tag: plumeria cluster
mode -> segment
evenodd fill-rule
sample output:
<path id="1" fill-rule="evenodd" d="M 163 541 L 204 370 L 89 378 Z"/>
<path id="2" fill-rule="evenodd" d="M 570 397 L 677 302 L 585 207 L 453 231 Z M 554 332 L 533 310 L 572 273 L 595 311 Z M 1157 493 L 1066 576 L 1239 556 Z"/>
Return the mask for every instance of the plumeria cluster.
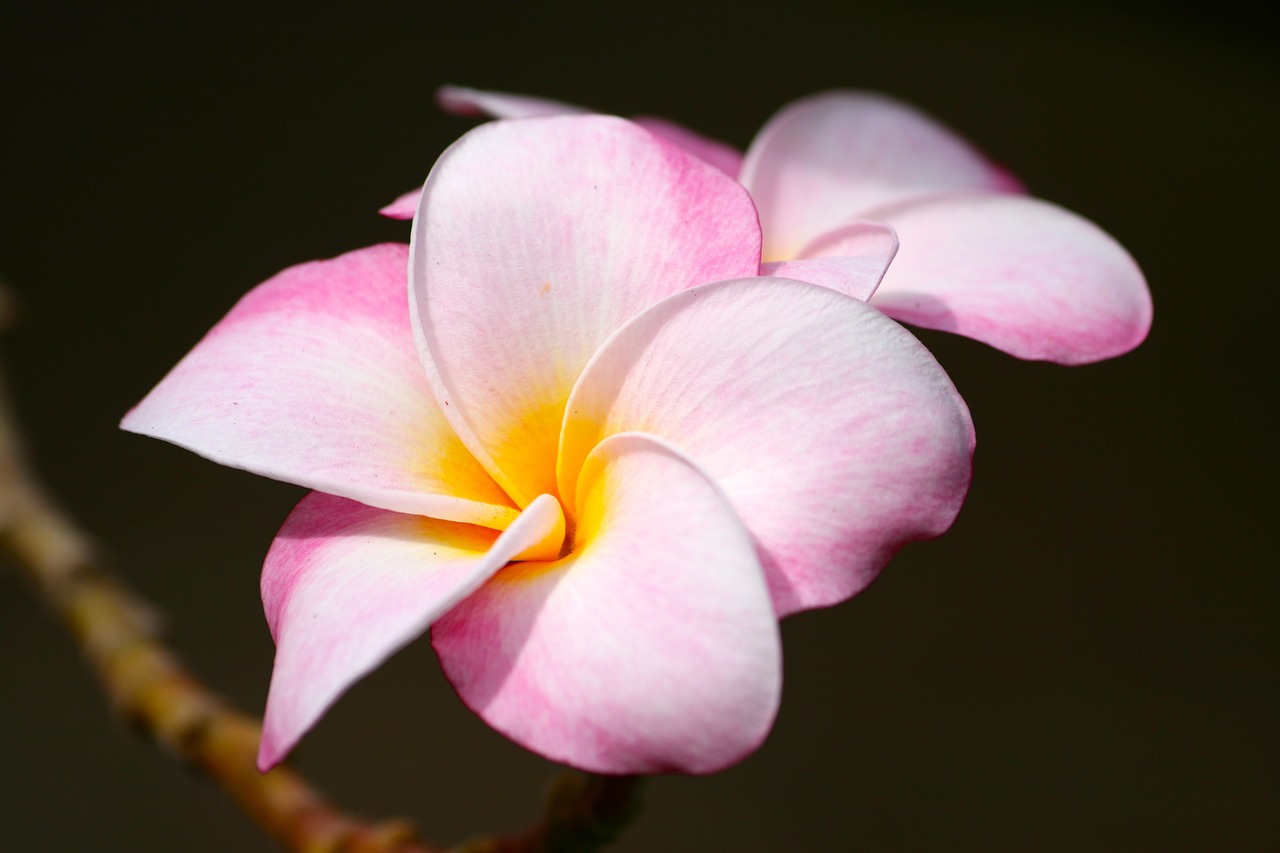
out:
<path id="1" fill-rule="evenodd" d="M 970 335 L 1019 356 L 1073 363 L 1112 357 L 1144 338 L 1152 312 L 1143 277 L 1122 247 L 1086 220 L 1021 193 L 1019 183 L 928 117 L 882 96 L 844 91 L 801 100 L 774 116 L 744 154 L 660 119 L 623 120 L 544 100 L 452 88 L 441 91 L 446 107 L 504 118 L 473 129 L 441 155 L 424 184 L 383 211 L 412 221 L 410 245 L 384 244 L 288 269 L 248 293 L 123 421 L 125 429 L 164 438 L 219 462 L 314 489 L 289 516 L 265 558 L 261 595 L 277 652 L 265 716 L 259 766 L 275 765 L 348 686 L 426 630 L 460 698 L 496 729 L 538 754 L 600 773 L 713 772 L 745 757 L 766 737 L 778 707 L 781 678 L 778 618 L 856 595 L 904 543 L 941 534 L 956 517 L 969 483 L 974 434 L 964 402 L 928 351 L 891 318 Z"/>

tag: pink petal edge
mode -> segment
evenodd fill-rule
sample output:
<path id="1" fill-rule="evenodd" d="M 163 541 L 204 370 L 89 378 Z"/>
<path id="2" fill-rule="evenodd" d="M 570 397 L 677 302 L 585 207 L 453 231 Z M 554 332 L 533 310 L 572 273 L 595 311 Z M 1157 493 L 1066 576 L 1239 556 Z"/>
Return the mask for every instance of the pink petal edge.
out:
<path id="1" fill-rule="evenodd" d="M 1151 294 L 1139 266 L 1117 241 L 1090 221 L 1050 203 L 1025 196 L 979 193 L 956 193 L 879 209 L 872 214 L 894 225 L 900 236 L 901 248 L 871 303 L 899 321 L 972 337 L 1018 357 L 1072 364 L 1093 362 L 1126 353 L 1145 340 L 1153 318 Z"/>
<path id="2" fill-rule="evenodd" d="M 672 295 L 629 322 L 607 341 L 584 370 L 566 407 L 558 465 L 560 495 L 574 495 L 578 468 L 597 442 L 614 433 L 639 430 L 662 437 L 686 453 L 723 491 L 757 543 L 778 615 L 834 604 L 861 591 L 903 543 L 942 534 L 955 518 L 969 485 L 974 434 L 966 405 L 932 355 L 909 333 L 875 309 L 831 289 L 786 279 L 753 278 L 713 283 Z"/>
<path id="3" fill-rule="evenodd" d="M 264 771 L 277 764 L 346 689 L 420 634 L 443 613 L 471 593 L 511 559 L 565 530 L 558 501 L 545 495 L 536 500 L 501 534 L 485 528 L 387 512 L 314 491 L 289 516 L 267 555 L 262 576 L 264 610 L 277 650 L 264 719 L 257 766 Z"/>
<path id="4" fill-rule="evenodd" d="M 647 116 L 638 116 L 631 119 L 634 123 L 678 146 L 715 167 L 736 180 L 740 174 L 744 155 L 741 151 L 721 141 L 705 136 L 676 123 L 659 117 Z"/>
<path id="5" fill-rule="evenodd" d="M 447 112 L 467 116 L 488 116 L 501 119 L 513 119 L 586 114 L 593 112 L 584 108 L 553 100 L 451 85 L 442 85 L 436 92 L 437 102 Z M 411 220 L 416 212 L 422 191 L 422 187 L 416 187 L 400 196 L 377 212 L 384 217 L 399 220 Z"/>
<path id="6" fill-rule="evenodd" d="M 1021 188 L 1005 169 L 993 165 L 957 134 L 913 106 L 881 94 L 856 91 L 831 91 L 792 101 L 768 120 L 748 147 L 740 178 L 757 204 L 765 236 L 765 259 L 771 261 L 801 257 L 801 249 L 816 237 L 853 217 L 868 218 L 868 210 L 888 203 L 955 190 L 976 189 L 1012 192 Z"/>
<path id="7" fill-rule="evenodd" d="M 386 509 L 503 528 L 517 514 L 509 499 L 467 452 L 439 411 L 418 360 L 410 328 L 406 289 L 407 246 L 383 244 L 287 269 L 247 293 L 123 420 L 122 429 L 175 443 L 219 463 Z"/>
<path id="8" fill-rule="evenodd" d="M 881 223 L 859 220 L 841 226 L 820 236 L 802 251 L 802 257 L 794 260 L 761 264 L 761 275 L 805 281 L 827 287 L 864 302 L 869 300 L 879 285 L 897 252 L 899 244 L 897 236 L 891 227 Z"/>
<path id="9" fill-rule="evenodd" d="M 505 119 L 590 114 L 591 110 L 554 100 L 448 85 L 437 89 L 437 100 L 446 111 L 461 115 L 486 115 L 494 118 Z M 676 145 L 735 179 L 740 174 L 743 156 L 742 152 L 723 142 L 704 136 L 673 122 L 659 117 L 639 116 L 632 121 L 659 137 Z M 421 188 L 416 188 L 403 194 L 378 212 L 385 217 L 400 220 L 410 220 L 416 211 Z"/>

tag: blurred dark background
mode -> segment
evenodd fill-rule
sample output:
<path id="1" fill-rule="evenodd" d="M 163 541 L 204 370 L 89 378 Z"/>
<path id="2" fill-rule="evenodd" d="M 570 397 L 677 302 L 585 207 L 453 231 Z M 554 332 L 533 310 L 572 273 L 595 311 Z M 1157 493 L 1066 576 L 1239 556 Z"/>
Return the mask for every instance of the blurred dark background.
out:
<path id="1" fill-rule="evenodd" d="M 771 740 L 743 765 L 711 778 L 659 778 L 621 850 L 1263 850 L 1280 844 L 1277 688 L 1274 401 L 1280 130 L 1280 38 L 1240 3 L 955 6 L 942 3 L 531 4 L 126 5 L 45 2 L 0 4 L 0 270 L 17 298 L 18 320 L 2 343 L 6 379 L 39 472 L 129 581 L 167 613 L 173 643 L 194 671 L 244 709 L 261 712 L 273 654 L 256 591 L 261 556 L 301 490 L 218 467 L 177 449 L 116 430 L 117 421 L 245 290 L 287 265 L 408 234 L 374 210 L 423 178 L 438 152 L 472 123 L 436 111 L 432 91 L 442 81 L 540 94 L 621 113 L 665 115 L 741 146 L 787 100 L 833 86 L 881 89 L 915 103 L 962 131 L 1044 196 L 1096 220 L 1140 260 L 1156 297 L 1155 329 L 1144 347 L 1114 362 L 1073 369 L 1016 361 L 968 340 L 922 333 L 969 401 L 979 432 L 976 479 L 966 508 L 947 537 L 907 548 L 868 592 L 843 606 L 787 620 L 785 701 Z M 28 851 L 254 851 L 271 849 L 220 793 L 114 721 L 72 644 L 10 565 L 0 562 L 0 849 Z M 438 843 L 524 824 L 553 768 L 490 731 L 457 702 L 421 641 L 353 689 L 303 743 L 295 762 L 341 805 L 373 817 L 407 815 Z"/>

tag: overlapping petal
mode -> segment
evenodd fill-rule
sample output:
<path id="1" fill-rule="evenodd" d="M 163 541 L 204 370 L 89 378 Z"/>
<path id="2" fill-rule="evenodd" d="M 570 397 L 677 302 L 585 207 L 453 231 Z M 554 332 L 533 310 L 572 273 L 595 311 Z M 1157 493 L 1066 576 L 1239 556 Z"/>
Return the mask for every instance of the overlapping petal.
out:
<path id="1" fill-rule="evenodd" d="M 633 122 L 660 137 L 674 144 L 719 169 L 731 178 L 737 179 L 742 167 L 743 152 L 721 141 L 705 136 L 676 123 L 659 117 L 649 116 L 637 116 L 632 118 Z"/>
<path id="2" fill-rule="evenodd" d="M 445 85 L 437 89 L 437 98 L 443 109 L 461 115 L 483 115 L 505 119 L 587 114 L 592 110 L 558 101 L 508 93 Z M 715 166 L 736 180 L 740 170 L 743 156 L 742 152 L 725 143 L 702 135 L 666 119 L 652 116 L 638 116 L 633 118 L 633 122 Z"/>
<path id="3" fill-rule="evenodd" d="M 440 412 L 421 369 L 410 330 L 406 291 L 407 248 L 389 243 L 290 268 L 248 293 L 122 422 L 124 429 L 170 441 L 221 463 L 387 509 L 498 527 L 504 527 L 517 514 L 508 498 L 461 444 Z"/>
<path id="4" fill-rule="evenodd" d="M 444 110 L 460 115 L 484 115 L 494 118 L 513 119 L 585 114 L 592 112 L 585 108 L 549 99 L 444 84 L 437 91 L 437 101 Z M 411 220 L 416 212 L 421 194 L 421 187 L 415 187 L 379 210 L 379 214 L 392 219 Z M 723 160 L 726 155 L 714 146 L 719 144 L 705 139 L 709 155 Z M 671 124 L 660 119 L 652 119 L 655 126 L 665 126 Z M 688 132 L 695 141 L 703 139 L 696 134 Z M 652 132 L 664 135 L 659 129 L 650 128 Z M 674 133 L 683 129 L 676 127 Z M 736 170 L 731 176 L 736 178 Z"/>
<path id="5" fill-rule="evenodd" d="M 577 481 L 578 526 L 573 554 L 555 563 L 513 563 L 433 625 L 432 638 L 445 672 L 464 701 L 493 727 L 544 756 L 587 770 L 608 773 L 711 772 L 741 759 L 763 740 L 777 711 L 780 686 L 780 652 L 777 626 L 751 538 L 714 484 L 680 453 L 649 436 L 630 434 L 607 438 L 585 461 Z"/>
<path id="6" fill-rule="evenodd" d="M 289 516 L 267 555 L 262 577 L 263 606 L 277 650 L 263 726 L 258 765 L 264 770 L 277 763 L 343 691 L 425 630 L 431 622 L 481 585 L 512 558 L 538 548 L 541 556 L 558 553 L 565 523 L 558 502 L 548 495 L 535 500 L 505 531 L 384 511 L 314 491 Z"/>
<path id="7" fill-rule="evenodd" d="M 871 303 L 899 321 L 966 335 L 1023 358 L 1074 364 L 1110 358 L 1134 348 L 1145 338 L 1152 320 L 1152 300 L 1141 270 L 1122 246 L 1090 221 L 1052 204 L 1029 197 L 986 193 L 955 193 L 883 208 L 869 214 L 896 227 L 902 247 Z"/>
<path id="8" fill-rule="evenodd" d="M 710 284 L 673 295 L 632 320 L 603 345 L 576 385 L 566 410 L 558 470 L 561 496 L 574 494 L 581 461 L 604 436 L 638 430 L 663 437 L 682 449 L 720 486 L 757 543 L 778 614 L 836 603 L 862 589 L 902 543 L 943 533 L 958 511 L 969 482 L 974 433 L 965 405 L 931 354 L 902 328 L 867 305 L 826 288 L 786 279 L 757 278 Z"/>
<path id="9" fill-rule="evenodd" d="M 472 130 L 442 156 L 426 181 L 412 236 L 410 267 L 412 315 L 421 358 L 445 415 L 473 454 L 520 505 L 555 488 L 554 461 L 564 403 L 583 366 L 609 334 L 636 313 L 671 293 L 707 281 L 756 274 L 761 240 L 754 207 L 743 189 L 719 171 L 628 122 L 611 117 L 591 116 L 491 123 Z"/>
<path id="10" fill-rule="evenodd" d="M 833 229 L 809 244 L 800 258 L 762 264 L 761 275 L 801 280 L 827 287 L 866 302 L 876 290 L 899 248 L 898 237 L 892 228 L 882 223 L 858 220 Z"/>
<path id="11" fill-rule="evenodd" d="M 552 100 L 508 93 L 447 85 L 439 88 L 436 97 L 443 108 L 458 115 L 484 115 L 495 118 L 512 119 L 586 114 L 592 112 L 582 107 Z M 651 116 L 639 116 L 632 119 L 634 123 L 713 166 L 735 180 L 741 170 L 743 155 L 741 151 L 723 142 L 703 135 L 663 118 Z M 422 188 L 413 188 L 379 210 L 379 214 L 393 219 L 408 220 L 414 216 Z"/>
<path id="12" fill-rule="evenodd" d="M 804 245 L 855 216 L 866 218 L 866 211 L 885 204 L 955 190 L 1017 191 L 1019 183 L 1002 168 L 995 166 L 949 129 L 907 104 L 877 93 L 837 90 L 794 101 L 775 114 L 758 133 L 747 150 L 740 177 L 758 206 L 765 237 L 765 261 L 801 257 Z"/>

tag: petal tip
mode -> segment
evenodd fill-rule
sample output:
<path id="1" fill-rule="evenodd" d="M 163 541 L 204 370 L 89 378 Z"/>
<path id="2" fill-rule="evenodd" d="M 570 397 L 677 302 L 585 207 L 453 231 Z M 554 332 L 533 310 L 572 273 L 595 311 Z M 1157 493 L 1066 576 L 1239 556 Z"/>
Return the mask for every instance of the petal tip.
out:
<path id="1" fill-rule="evenodd" d="M 271 737 L 264 727 L 261 738 L 255 764 L 258 771 L 264 774 L 272 770 L 282 762 L 287 754 L 291 745 L 278 744 L 275 738 Z"/>
<path id="2" fill-rule="evenodd" d="M 437 104 L 445 111 L 458 115 L 480 115 L 483 111 L 473 102 L 477 90 L 452 84 L 443 84 L 437 88 L 435 95 Z"/>
<path id="3" fill-rule="evenodd" d="M 415 215 L 421 193 L 421 188 L 417 187 L 398 197 L 390 203 L 379 209 L 379 215 L 394 220 L 411 220 Z"/>

